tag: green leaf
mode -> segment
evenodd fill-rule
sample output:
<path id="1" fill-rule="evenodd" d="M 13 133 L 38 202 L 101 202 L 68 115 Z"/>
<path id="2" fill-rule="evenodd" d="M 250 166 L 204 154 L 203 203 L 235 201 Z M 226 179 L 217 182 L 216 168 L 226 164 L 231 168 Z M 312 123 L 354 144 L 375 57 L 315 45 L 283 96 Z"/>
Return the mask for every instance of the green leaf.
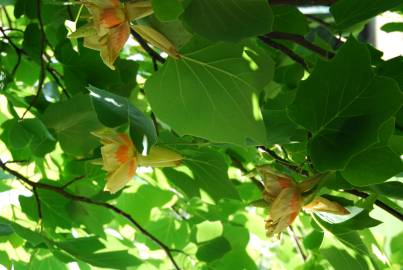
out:
<path id="1" fill-rule="evenodd" d="M 196 256 L 199 260 L 209 262 L 216 260 L 220 258 L 225 254 L 231 250 L 231 248 L 230 244 L 226 238 L 222 237 L 217 237 L 200 245 L 197 251 Z"/>
<path id="2" fill-rule="evenodd" d="M 23 120 L 12 119 L 7 121 L 2 124 L 3 130 L 2 136 L 4 141 L 6 142 L 14 156 L 15 151 L 23 151 L 28 155 L 26 159 L 29 159 L 31 155 L 42 157 L 53 150 L 55 146 L 56 142 L 53 136 L 49 132 L 43 123 L 38 118 L 33 118 L 21 119 Z"/>
<path id="3" fill-rule="evenodd" d="M 395 153 L 387 146 L 376 146 L 378 147 L 373 147 L 353 157 L 346 167 L 341 173 L 346 180 L 356 186 L 366 186 L 383 182 L 399 173 L 403 171 L 403 163 L 399 156 Z M 382 160 L 382 162 L 378 161 Z"/>
<path id="4" fill-rule="evenodd" d="M 198 0 L 196 1 L 191 1 L 184 13 L 182 18 L 189 28 L 198 34 L 214 41 L 238 41 L 244 38 L 265 34 L 271 31 L 273 19 L 272 12 L 266 0 L 239 0 L 235 1 L 231 0 Z"/>
<path id="5" fill-rule="evenodd" d="M 350 38 L 348 42 L 342 47 L 335 58 L 329 62 L 319 61 L 311 76 L 300 84 L 295 101 L 289 108 L 289 115 L 293 120 L 307 129 L 312 133 L 309 148 L 309 154 L 316 169 L 320 171 L 343 169 L 347 164 L 350 158 L 378 141 L 378 130 L 384 122 L 397 112 L 402 104 L 403 96 L 395 81 L 389 78 L 375 76 L 371 70 L 369 54 L 365 46 Z"/>
<path id="6" fill-rule="evenodd" d="M 321 245 L 324 237 L 324 233 L 320 231 L 314 230 L 311 233 L 304 237 L 303 242 L 305 248 L 313 250 L 320 248 Z"/>
<path id="7" fill-rule="evenodd" d="M 48 128 L 54 129 L 60 142 L 62 149 L 67 153 L 74 155 L 84 155 L 88 153 L 99 145 L 99 141 L 90 132 L 100 129 L 102 126 L 97 119 L 97 117 L 91 105 L 89 97 L 81 94 L 79 94 L 67 100 L 50 105 L 46 110 L 43 117 L 44 121 Z"/>
<path id="8" fill-rule="evenodd" d="M 201 41 L 191 44 L 183 49 L 181 60 L 170 59 L 161 69 L 148 80 L 145 86 L 147 96 L 153 110 L 160 119 L 182 135 L 192 135 L 208 139 L 217 142 L 225 142 L 239 144 L 262 144 L 265 140 L 265 133 L 260 110 L 258 104 L 258 96 L 261 89 L 256 89 L 256 84 L 260 85 L 260 75 L 250 69 L 248 64 L 242 57 L 242 46 L 224 43 L 213 44 Z"/>
<path id="9" fill-rule="evenodd" d="M 262 112 L 266 128 L 267 139 L 268 145 L 280 144 L 284 144 L 292 142 L 292 137 L 296 134 L 298 127 L 295 123 L 291 121 L 287 114 L 286 107 L 291 104 L 296 94 L 292 91 L 283 92 L 282 90 L 274 99 L 267 100 Z"/>
<path id="10" fill-rule="evenodd" d="M 150 222 L 151 214 L 151 210 L 157 207 L 162 208 L 166 204 L 172 200 L 173 194 L 169 192 L 150 185 L 141 185 L 135 193 L 124 193 L 119 196 L 117 206 L 128 213 L 141 224 L 146 224 Z"/>
<path id="11" fill-rule="evenodd" d="M 8 220 L 2 217 L 0 217 L 0 222 L 3 224 L 7 224 L 11 226 L 14 232 L 24 239 L 25 239 L 29 242 L 34 246 L 38 246 L 40 244 L 45 242 L 45 238 L 40 234 L 20 225 L 17 223 Z"/>
<path id="12" fill-rule="evenodd" d="M 328 247 L 330 248 L 322 249 L 320 252 L 326 259 L 334 268 L 336 270 L 348 269 L 365 270 L 369 269 L 368 266 L 367 262 L 364 260 L 362 256 L 358 256 L 354 257 L 351 255 L 345 250 L 340 249 L 336 247 Z"/>
<path id="13" fill-rule="evenodd" d="M 393 58 L 383 62 L 379 64 L 376 70 L 379 75 L 391 77 L 397 81 L 399 85 L 401 90 L 403 91 L 403 59 L 402 55 L 397 57 Z"/>
<path id="14" fill-rule="evenodd" d="M 388 23 L 384 24 L 381 28 L 382 30 L 388 33 L 395 32 L 403 32 L 403 22 L 391 22 L 393 23 Z"/>
<path id="15" fill-rule="evenodd" d="M 30 264 L 30 269 L 47 270 L 52 270 L 56 269 L 65 270 L 69 269 L 66 265 L 66 264 L 57 259 L 49 250 L 45 249 L 38 249 L 38 250 L 31 258 Z"/>
<path id="16" fill-rule="evenodd" d="M 52 191 L 43 190 L 39 190 L 38 194 L 41 204 L 42 217 L 44 226 L 52 228 L 56 228 L 58 226 L 64 228 L 71 228 L 71 221 L 69 216 L 67 212 L 67 206 L 69 201 L 60 195 Z M 33 197 L 28 197 L 20 196 L 20 203 L 23 211 L 34 220 L 37 221 L 38 219 L 38 211 L 36 199 Z"/>
<path id="17" fill-rule="evenodd" d="M 353 1 L 349 0 L 340 0 L 333 4 L 330 10 L 335 19 L 336 23 L 336 28 L 341 29 L 345 29 L 358 23 L 369 19 L 381 13 L 398 6 L 402 3 L 401 0 L 357 0 Z"/>
<path id="18" fill-rule="evenodd" d="M 93 253 L 106 247 L 105 246 L 102 242 L 101 244 L 100 240 L 96 237 L 81 237 L 59 242 L 56 243 L 57 246 L 63 250 L 67 251 L 69 253 L 74 255 L 79 254 L 84 255 Z"/>
<path id="19" fill-rule="evenodd" d="M 0 236 L 6 236 L 11 234 L 15 232 L 14 231 L 11 225 L 7 224 L 0 223 Z"/>
<path id="20" fill-rule="evenodd" d="M 104 224 L 108 224 L 113 218 L 112 214 L 107 210 L 98 206 L 95 206 L 73 201 L 67 205 L 67 211 L 73 222 L 75 222 L 79 224 L 83 224 L 86 228 L 88 232 L 93 233 L 99 236 L 105 236 L 104 228 Z"/>
<path id="21" fill-rule="evenodd" d="M 297 7 L 293 6 L 281 5 L 277 5 L 272 7 L 274 18 L 273 31 L 287 32 L 296 34 L 305 35 L 309 30 L 308 23 L 306 18 L 303 13 L 300 12 Z"/>
<path id="22" fill-rule="evenodd" d="M 14 16 L 17 18 L 21 17 L 22 15 L 26 15 L 27 17 L 31 19 L 36 18 L 37 14 L 37 6 L 35 1 L 25 0 L 16 0 L 14 12 Z"/>
<path id="23" fill-rule="evenodd" d="M 152 5 L 154 12 L 154 13 L 159 20 L 164 21 L 171 21 L 177 19 L 179 16 L 184 10 L 180 1 L 176 0 L 152 0 Z"/>
<path id="24" fill-rule="evenodd" d="M 355 231 L 353 231 L 344 227 L 336 227 L 334 226 L 335 224 L 328 223 L 320 219 L 316 218 L 315 219 L 315 220 L 320 226 L 324 231 L 327 231 L 334 235 L 338 241 L 347 247 L 355 251 L 359 254 L 363 256 L 368 255 L 369 253 L 367 248 L 364 243 L 361 239 L 359 234 Z"/>
<path id="25" fill-rule="evenodd" d="M 28 25 L 24 33 L 24 37 L 23 48 L 31 58 L 35 61 L 39 63 L 41 60 L 41 32 L 37 24 L 32 23 Z"/>
<path id="26" fill-rule="evenodd" d="M 394 181 L 391 181 L 380 184 L 374 185 L 369 186 L 368 188 L 374 191 L 379 194 L 395 199 L 399 200 L 403 200 L 403 184 L 402 182 Z"/>
<path id="27" fill-rule="evenodd" d="M 90 254 L 76 254 L 76 257 L 83 261 L 88 263 L 93 266 L 105 268 L 116 269 L 125 269 L 128 267 L 134 267 L 140 265 L 142 261 L 130 254 L 125 250 L 121 250 L 119 251 L 101 252 Z"/>
<path id="28" fill-rule="evenodd" d="M 112 70 L 103 63 L 99 54 L 99 52 L 82 47 L 81 43 L 78 44 L 79 53 L 74 50 L 69 40 L 65 40 L 64 42 L 60 42 L 56 48 L 55 53 L 56 58 L 63 65 L 64 81 L 67 91 L 72 95 L 78 93 L 87 93 L 87 85 L 93 85 L 121 96 L 129 97 L 136 84 L 136 76 L 138 68 L 138 64 L 136 62 L 129 60 L 117 59 L 114 64 L 117 70 Z"/>
<path id="29" fill-rule="evenodd" d="M 160 218 L 156 221 L 151 222 L 147 227 L 151 233 L 155 236 L 165 244 L 173 248 L 183 249 L 189 242 L 190 232 L 189 226 L 186 222 L 174 220 L 173 216 L 168 216 Z"/>
<path id="30" fill-rule="evenodd" d="M 193 152 L 183 163 L 191 169 L 195 183 L 198 186 L 208 194 L 213 200 L 217 201 L 223 198 L 239 199 L 239 195 L 234 185 L 228 177 L 227 170 L 228 170 L 228 166 L 225 161 L 223 156 L 219 153 L 215 151 L 207 150 L 208 151 Z"/>
<path id="31" fill-rule="evenodd" d="M 156 143 L 157 139 L 156 131 L 153 123 L 151 119 L 145 115 L 130 103 L 128 99 L 100 89 L 92 86 L 87 87 L 91 93 L 91 99 L 99 120 L 103 124 L 108 127 L 114 128 L 124 124 L 129 124 L 130 135 L 135 145 L 139 152 L 142 152 L 144 147 L 145 142 L 147 151 Z"/>

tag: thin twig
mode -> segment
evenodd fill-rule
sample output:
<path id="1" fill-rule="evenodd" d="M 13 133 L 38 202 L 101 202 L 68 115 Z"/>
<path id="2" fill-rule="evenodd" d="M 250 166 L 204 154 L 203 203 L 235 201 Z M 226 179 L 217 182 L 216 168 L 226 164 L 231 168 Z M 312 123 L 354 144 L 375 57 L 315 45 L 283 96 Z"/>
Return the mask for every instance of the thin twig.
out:
<path id="1" fill-rule="evenodd" d="M 295 232 L 292 227 L 293 226 L 289 226 L 287 229 L 288 232 L 295 245 L 297 251 L 300 255 L 303 261 L 305 262 L 307 259 L 307 257 L 303 250 L 298 237 L 295 233 Z"/>
<path id="2" fill-rule="evenodd" d="M 298 55 L 293 51 L 287 47 L 281 44 L 274 41 L 270 38 L 266 36 L 260 36 L 259 39 L 263 42 L 269 46 L 282 52 L 292 59 L 293 60 L 301 65 L 305 70 L 309 71 L 307 64 L 306 64 L 304 59 Z"/>
<path id="3" fill-rule="evenodd" d="M 60 187 L 33 181 L 24 176 L 18 172 L 9 168 L 0 160 L 0 167 L 5 171 L 13 175 L 18 179 L 24 183 L 32 187 L 32 188 L 43 189 L 55 192 L 68 199 L 106 208 L 112 211 L 128 220 L 137 229 L 158 245 L 164 250 L 176 270 L 180 270 L 179 266 L 176 262 L 173 256 L 170 248 L 155 236 L 149 232 L 128 213 L 113 205 L 105 202 L 96 201 L 88 197 L 73 194 L 66 191 Z"/>
<path id="4" fill-rule="evenodd" d="M 401 221 L 403 221 L 403 214 L 397 211 L 386 204 L 379 200 L 377 200 L 373 203 L 382 209 L 395 217 Z M 369 195 L 367 193 L 357 190 L 343 190 L 344 192 L 363 198 L 367 198 Z"/>
<path id="5" fill-rule="evenodd" d="M 5 15 L 7 22 L 9 26 L 9 28 L 10 28 L 14 27 L 12 25 L 12 21 L 5 7 L 3 5 L 2 9 Z"/>
<path id="6" fill-rule="evenodd" d="M 131 29 L 131 33 L 132 35 L 140 45 L 147 53 L 153 60 L 153 61 L 157 61 L 161 63 L 165 63 L 166 61 L 166 59 L 164 58 L 150 47 L 148 44 L 135 30 Z"/>
<path id="7" fill-rule="evenodd" d="M 267 34 L 264 36 L 270 39 L 278 39 L 291 41 L 298 44 L 327 59 L 330 59 L 334 57 L 335 53 L 326 50 L 314 44 L 307 40 L 302 36 L 297 34 L 282 32 L 275 31 Z"/>

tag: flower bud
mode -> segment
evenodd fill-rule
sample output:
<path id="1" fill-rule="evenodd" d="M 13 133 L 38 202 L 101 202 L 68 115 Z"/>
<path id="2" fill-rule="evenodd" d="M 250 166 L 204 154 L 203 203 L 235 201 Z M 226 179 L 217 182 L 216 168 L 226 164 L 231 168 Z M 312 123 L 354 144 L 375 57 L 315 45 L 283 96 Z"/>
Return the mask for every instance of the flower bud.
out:
<path id="1" fill-rule="evenodd" d="M 348 215 L 349 211 L 338 203 L 334 202 L 322 197 L 317 197 L 319 198 L 316 198 L 311 202 L 303 207 L 303 210 L 309 212 L 324 212 L 339 215 Z"/>
<path id="2" fill-rule="evenodd" d="M 183 160 L 183 156 L 176 152 L 169 149 L 157 146 L 153 146 L 150 150 L 149 154 L 147 156 L 143 156 L 139 155 L 138 157 L 138 161 L 139 165 L 143 166 L 164 167 L 169 167 L 178 166 L 181 162 Z"/>
<path id="3" fill-rule="evenodd" d="M 154 29 L 148 26 L 144 25 L 135 25 L 131 27 L 142 37 L 149 43 L 165 52 L 172 57 L 176 59 L 180 58 L 180 56 L 174 45 L 164 36 L 160 33 Z"/>

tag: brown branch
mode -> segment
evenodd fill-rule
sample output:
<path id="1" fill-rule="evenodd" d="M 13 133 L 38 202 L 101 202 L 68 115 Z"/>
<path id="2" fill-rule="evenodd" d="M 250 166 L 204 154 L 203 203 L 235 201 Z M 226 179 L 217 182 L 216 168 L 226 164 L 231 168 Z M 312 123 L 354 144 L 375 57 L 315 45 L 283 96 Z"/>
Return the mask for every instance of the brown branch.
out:
<path id="1" fill-rule="evenodd" d="M 379 200 L 376 200 L 374 204 L 395 217 L 401 221 L 403 221 L 403 214 L 397 211 L 389 206 L 383 202 Z M 367 193 L 357 190 L 343 190 L 344 192 L 360 197 L 365 199 L 366 198 L 369 196 Z"/>
<path id="2" fill-rule="evenodd" d="M 293 241 L 297 251 L 300 255 L 303 261 L 305 262 L 307 259 L 307 257 L 303 250 L 298 237 L 293 229 L 291 225 L 287 228 L 288 233 L 290 237 Z"/>
<path id="3" fill-rule="evenodd" d="M 290 49 L 287 47 L 281 44 L 274 41 L 270 38 L 266 36 L 260 36 L 259 39 L 263 42 L 269 46 L 282 52 L 293 60 L 301 65 L 305 70 L 309 71 L 307 64 L 306 65 L 305 60 Z"/>
<path id="4" fill-rule="evenodd" d="M 267 34 L 264 36 L 273 39 L 278 39 L 291 41 L 300 45 L 325 58 L 329 59 L 334 57 L 335 53 L 326 50 L 314 44 L 307 40 L 302 36 L 297 34 L 283 32 L 279 32 L 275 31 Z"/>
<path id="5" fill-rule="evenodd" d="M 105 202 L 96 201 L 88 197 L 73 194 L 66 191 L 60 187 L 33 181 L 24 176 L 18 172 L 13 170 L 8 167 L 0 160 L 0 168 L 9 173 L 13 175 L 19 180 L 35 189 L 42 189 L 51 191 L 57 193 L 62 196 L 68 199 L 85 203 L 98 206 L 103 207 L 110 210 L 126 219 L 138 230 L 154 242 L 164 250 L 176 270 L 180 270 L 179 266 L 176 262 L 172 254 L 172 249 L 170 248 L 155 236 L 149 232 L 128 213 L 113 205 Z"/>
<path id="6" fill-rule="evenodd" d="M 5 7 L 3 5 L 2 9 L 4 13 L 8 24 L 11 29 L 12 27 L 12 21 Z"/>
<path id="7" fill-rule="evenodd" d="M 161 63 L 165 63 L 166 61 L 166 59 L 164 58 L 150 47 L 148 44 L 135 30 L 131 29 L 131 33 L 132 35 L 140 45 L 147 53 L 152 59 L 154 63 L 155 62 L 157 61 Z M 155 67 L 154 68 L 155 70 Z"/>

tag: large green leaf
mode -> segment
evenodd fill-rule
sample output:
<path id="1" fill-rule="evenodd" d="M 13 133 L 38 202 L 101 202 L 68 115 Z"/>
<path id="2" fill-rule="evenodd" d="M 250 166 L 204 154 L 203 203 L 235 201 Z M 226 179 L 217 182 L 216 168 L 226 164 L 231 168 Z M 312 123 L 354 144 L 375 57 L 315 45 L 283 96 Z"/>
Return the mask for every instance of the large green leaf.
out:
<path id="1" fill-rule="evenodd" d="M 109 127 L 114 128 L 124 124 L 129 124 L 130 135 L 137 149 L 141 152 L 143 151 L 144 145 L 146 145 L 148 149 L 157 142 L 157 136 L 155 128 L 151 118 L 147 117 L 139 110 L 130 103 L 128 99 L 103 90 L 91 86 L 87 88 L 91 91 L 91 99 L 99 120 L 106 126 Z"/>
<path id="2" fill-rule="evenodd" d="M 48 107 L 44 114 L 44 121 L 47 127 L 54 129 L 57 135 L 63 150 L 67 153 L 75 155 L 84 155 L 99 145 L 98 139 L 89 133 L 102 127 L 98 120 L 96 115 L 91 105 L 89 97 L 81 94 L 79 94 L 65 101 L 53 104 Z"/>
<path id="3" fill-rule="evenodd" d="M 53 150 L 57 141 L 54 138 L 49 132 L 43 123 L 38 118 L 33 118 L 21 119 L 23 120 L 12 119 L 7 121 L 2 124 L 3 132 L 1 135 L 3 140 L 8 146 L 9 150 L 12 152 L 13 156 L 18 155 L 18 153 L 24 152 L 28 160 L 32 155 L 42 157 Z"/>
<path id="4" fill-rule="evenodd" d="M 306 18 L 302 12 L 298 10 L 298 8 L 294 6 L 281 5 L 277 5 L 272 7 L 274 16 L 274 20 L 273 31 L 277 31 L 293 33 L 304 35 L 309 31 L 308 23 Z"/>
<path id="5" fill-rule="evenodd" d="M 401 0 L 353 0 L 355 1 L 347 0 L 339 0 L 333 5 L 330 10 L 335 19 L 336 23 L 336 27 L 340 29 L 344 29 L 349 27 L 353 25 L 366 20 L 383 12 L 393 8 L 401 4 Z"/>
<path id="6" fill-rule="evenodd" d="M 319 171 L 342 169 L 346 166 L 350 158 L 378 141 L 378 130 L 384 122 L 394 115 L 401 106 L 403 101 L 403 96 L 396 82 L 390 78 L 375 76 L 371 70 L 369 53 L 365 45 L 359 44 L 354 38 L 350 38 L 348 42 L 342 47 L 335 58 L 329 62 L 319 61 L 315 69 L 309 78 L 301 83 L 294 102 L 289 108 L 289 115 L 293 120 L 307 129 L 312 133 L 309 150 L 312 161 Z"/>
<path id="7" fill-rule="evenodd" d="M 374 185 L 372 185 L 368 187 L 369 189 L 374 191 L 379 194 L 387 196 L 391 198 L 399 200 L 403 200 L 403 184 L 402 182 L 394 181 L 388 181 L 388 182 L 380 184 Z"/>
<path id="8" fill-rule="evenodd" d="M 207 151 L 193 152 L 189 154 L 187 159 L 183 163 L 191 169 L 195 182 L 194 184 L 209 195 L 213 200 L 217 201 L 223 198 L 239 199 L 239 195 L 234 185 L 228 177 L 228 172 L 227 174 L 228 167 L 223 156 L 219 153 L 211 150 Z"/>
<path id="9" fill-rule="evenodd" d="M 188 26 L 196 33 L 215 41 L 238 41 L 243 38 L 260 35 L 270 32 L 273 20 L 273 16 L 270 8 L 266 0 L 256 0 L 252 1 L 248 0 L 199 0 L 195 1 L 191 1 L 183 15 L 183 19 Z"/>
<path id="10" fill-rule="evenodd" d="M 353 158 L 342 172 L 344 178 L 356 186 L 366 186 L 383 182 L 397 174 L 403 170 L 403 163 L 399 156 L 387 146 L 381 146 L 373 147 L 359 154 Z"/>
<path id="11" fill-rule="evenodd" d="M 69 269 L 66 264 L 62 262 L 49 251 L 49 250 L 40 248 L 42 249 L 38 249 L 35 253 L 33 257 L 32 255 L 29 265 L 29 269 L 46 270 L 52 270 L 56 269 L 61 270 L 65 270 Z"/>
<path id="12" fill-rule="evenodd" d="M 124 97 L 129 97 L 136 84 L 136 77 L 138 66 L 135 61 L 119 59 L 117 59 L 114 64 L 117 70 L 112 70 L 103 63 L 99 55 L 99 52 L 82 47 L 81 43 L 78 44 L 79 53 L 73 49 L 70 40 L 59 43 L 55 51 L 55 55 L 58 61 L 62 64 L 64 73 L 64 81 L 67 91 L 71 94 L 75 94 L 81 92 L 87 93 L 86 87 L 90 84 Z"/>
<path id="13" fill-rule="evenodd" d="M 181 59 L 177 60 L 170 59 L 165 66 L 148 80 L 145 87 L 147 96 L 156 115 L 178 132 L 183 135 L 187 134 L 205 138 L 217 142 L 225 142 L 239 144 L 261 144 L 265 142 L 265 132 L 260 110 L 258 104 L 258 95 L 261 90 L 261 73 L 251 71 L 246 61 L 242 57 L 242 47 L 225 43 L 213 44 L 198 40 L 183 49 Z"/>
<path id="14" fill-rule="evenodd" d="M 158 19 L 162 21 L 171 21 L 177 19 L 179 16 L 183 11 L 182 3 L 178 0 L 152 0 L 152 6 L 155 14 Z"/>

